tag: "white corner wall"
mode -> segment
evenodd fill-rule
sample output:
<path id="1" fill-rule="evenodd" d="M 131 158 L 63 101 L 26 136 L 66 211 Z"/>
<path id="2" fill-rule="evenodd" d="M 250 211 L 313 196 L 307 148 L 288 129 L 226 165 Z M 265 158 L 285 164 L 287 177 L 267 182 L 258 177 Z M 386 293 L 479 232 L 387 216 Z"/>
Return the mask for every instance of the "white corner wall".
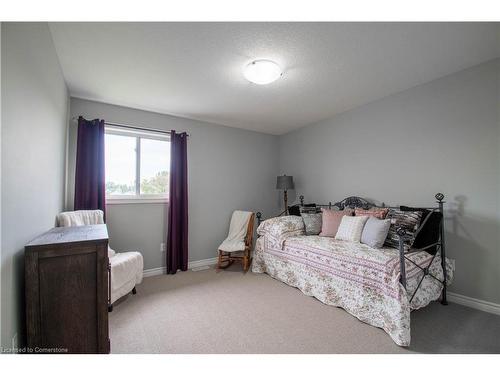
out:
<path id="1" fill-rule="evenodd" d="M 21 346 L 24 330 L 24 245 L 33 238 L 54 226 L 56 215 L 63 209 L 64 191 L 65 151 L 68 107 L 68 94 L 47 23 L 5 23 L 1 24 L 1 123 L 1 179 L 2 183 L 1 200 L 1 344 L 2 348 L 10 348 L 16 335 Z"/>

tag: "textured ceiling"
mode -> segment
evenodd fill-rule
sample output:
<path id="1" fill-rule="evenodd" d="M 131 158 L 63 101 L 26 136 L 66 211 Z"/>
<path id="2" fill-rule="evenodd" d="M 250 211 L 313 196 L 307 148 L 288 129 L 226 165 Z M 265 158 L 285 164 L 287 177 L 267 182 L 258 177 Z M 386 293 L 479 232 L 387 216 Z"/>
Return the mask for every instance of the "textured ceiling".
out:
<path id="1" fill-rule="evenodd" d="M 499 24 L 489 23 L 50 23 L 50 27 L 66 81 L 72 96 L 175 115 L 273 134 L 282 134 L 305 125 L 319 121 L 354 107 L 500 56 Z M 242 68 L 254 59 L 272 59 L 285 69 L 283 77 L 267 86 L 251 84 L 243 78 Z"/>

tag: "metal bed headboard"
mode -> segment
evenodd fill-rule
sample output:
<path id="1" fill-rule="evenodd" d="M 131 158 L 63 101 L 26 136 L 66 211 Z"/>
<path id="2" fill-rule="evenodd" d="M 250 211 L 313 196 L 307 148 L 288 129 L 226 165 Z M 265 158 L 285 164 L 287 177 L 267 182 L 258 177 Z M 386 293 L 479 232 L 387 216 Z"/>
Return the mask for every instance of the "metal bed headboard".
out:
<path id="1" fill-rule="evenodd" d="M 397 228 L 396 232 L 399 238 L 400 278 L 400 282 L 406 290 L 407 286 L 406 265 L 406 260 L 421 270 L 423 274 L 417 285 L 410 299 L 410 303 L 415 296 L 425 277 L 432 277 L 443 285 L 441 300 L 442 305 L 447 305 L 447 280 L 444 223 L 444 194 L 438 192 L 435 196 L 437 206 L 431 207 L 416 207 L 415 210 L 429 210 L 430 212 L 422 221 L 412 236 L 408 235 L 407 231 L 402 227 Z M 407 257 L 404 244 L 420 232 L 429 219 L 432 212 L 437 212 L 441 213 L 441 218 L 439 232 L 439 238 L 437 242 L 419 249 L 411 249 L 411 251 L 422 251 L 436 246 L 436 251 L 427 265 L 423 267 L 419 265 Z M 363 198 L 355 196 L 351 196 L 335 203 L 330 202 L 327 204 L 315 204 L 316 207 L 331 209 L 335 207 L 341 210 L 348 208 L 354 209 L 357 208 L 368 209 L 376 207 L 385 208 L 400 209 L 400 206 L 393 207 L 387 206 L 383 203 L 379 206 Z M 441 266 L 443 273 L 443 280 L 441 280 L 430 272 L 429 270 L 435 259 L 437 254 L 440 254 L 441 260 Z M 262 212 L 257 212 L 256 215 L 260 226 L 262 219 Z M 299 198 L 301 207 L 304 207 L 304 197 L 302 194 Z M 276 216 L 283 216 L 288 212 L 288 207 L 285 211 Z"/>

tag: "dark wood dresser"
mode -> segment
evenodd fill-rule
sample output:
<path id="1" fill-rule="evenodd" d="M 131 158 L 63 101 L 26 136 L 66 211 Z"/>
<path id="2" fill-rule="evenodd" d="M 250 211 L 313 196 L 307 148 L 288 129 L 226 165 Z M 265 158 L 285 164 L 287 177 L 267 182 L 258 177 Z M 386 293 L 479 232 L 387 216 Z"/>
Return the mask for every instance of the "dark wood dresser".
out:
<path id="1" fill-rule="evenodd" d="M 25 248 L 25 285 L 28 352 L 35 353 L 109 353 L 110 349 L 107 306 L 108 294 L 108 234 L 105 224 L 87 226 L 54 228 L 30 242 Z"/>

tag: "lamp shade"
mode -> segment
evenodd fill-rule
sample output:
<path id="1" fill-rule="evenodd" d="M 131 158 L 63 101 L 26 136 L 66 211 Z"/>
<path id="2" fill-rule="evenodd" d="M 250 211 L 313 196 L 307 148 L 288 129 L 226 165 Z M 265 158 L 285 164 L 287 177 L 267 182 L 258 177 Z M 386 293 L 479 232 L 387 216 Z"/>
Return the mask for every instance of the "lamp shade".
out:
<path id="1" fill-rule="evenodd" d="M 287 190 L 294 189 L 293 176 L 290 176 L 284 175 L 282 176 L 278 176 L 277 179 L 276 189 L 283 190 Z"/>

